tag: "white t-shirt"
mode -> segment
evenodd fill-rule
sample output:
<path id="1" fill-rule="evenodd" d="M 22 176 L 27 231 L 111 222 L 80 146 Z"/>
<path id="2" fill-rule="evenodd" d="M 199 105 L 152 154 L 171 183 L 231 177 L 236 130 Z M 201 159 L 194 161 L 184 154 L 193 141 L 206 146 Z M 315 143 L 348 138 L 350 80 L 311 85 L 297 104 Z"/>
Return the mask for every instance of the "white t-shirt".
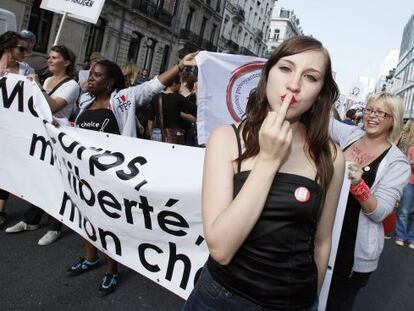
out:
<path id="1" fill-rule="evenodd" d="M 26 63 L 18 62 L 19 68 L 19 74 L 22 75 L 27 76 L 33 74 L 35 74 L 35 70 Z"/>
<path id="2" fill-rule="evenodd" d="M 61 98 L 65 100 L 67 104 L 59 111 L 54 113 L 53 116 L 57 118 L 64 118 L 68 119 L 73 109 L 77 99 L 79 95 L 80 90 L 79 86 L 76 81 L 72 79 L 60 85 L 58 89 L 56 89 L 50 97 L 54 99 Z M 44 82 L 43 86 L 49 94 L 52 89 L 48 89 L 47 86 L 51 78 L 52 77 L 48 77 Z"/>

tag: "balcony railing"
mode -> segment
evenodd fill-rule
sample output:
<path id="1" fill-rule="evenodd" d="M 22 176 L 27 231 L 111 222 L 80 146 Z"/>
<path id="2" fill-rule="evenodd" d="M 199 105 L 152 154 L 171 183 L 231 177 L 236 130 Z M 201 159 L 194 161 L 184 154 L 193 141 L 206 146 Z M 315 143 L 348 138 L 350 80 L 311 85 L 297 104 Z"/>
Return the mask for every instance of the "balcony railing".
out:
<path id="1" fill-rule="evenodd" d="M 252 51 L 245 47 L 241 47 L 239 52 L 241 53 L 239 54 L 251 56 L 256 56 L 256 54 L 252 52 Z"/>
<path id="2" fill-rule="evenodd" d="M 153 1 L 149 0 L 135 0 L 137 1 L 133 1 L 132 8 L 139 11 L 152 18 L 166 25 L 171 26 L 172 22 L 173 16 L 172 14 L 156 6 L 156 5 Z"/>
<path id="3" fill-rule="evenodd" d="M 184 39 L 190 41 L 195 44 L 201 46 L 202 41 L 199 35 L 198 35 L 191 31 L 187 29 L 181 29 L 180 32 L 179 37 L 180 39 Z"/>

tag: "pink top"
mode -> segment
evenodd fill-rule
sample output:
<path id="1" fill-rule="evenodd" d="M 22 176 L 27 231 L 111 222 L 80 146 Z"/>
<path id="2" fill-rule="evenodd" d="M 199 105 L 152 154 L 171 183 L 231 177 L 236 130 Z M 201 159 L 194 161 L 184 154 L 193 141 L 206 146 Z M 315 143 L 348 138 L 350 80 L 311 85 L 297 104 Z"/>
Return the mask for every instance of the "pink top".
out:
<path id="1" fill-rule="evenodd" d="M 408 158 L 410 162 L 411 168 L 411 172 L 410 176 L 409 181 L 410 184 L 414 185 L 414 145 L 413 145 L 408 148 Z"/>

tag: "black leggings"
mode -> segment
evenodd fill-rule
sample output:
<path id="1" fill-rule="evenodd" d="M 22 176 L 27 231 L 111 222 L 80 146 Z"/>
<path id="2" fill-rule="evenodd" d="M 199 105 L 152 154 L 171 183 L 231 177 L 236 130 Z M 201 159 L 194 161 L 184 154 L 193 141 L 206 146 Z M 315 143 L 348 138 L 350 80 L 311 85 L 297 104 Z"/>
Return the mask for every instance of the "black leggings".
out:
<path id="1" fill-rule="evenodd" d="M 25 222 L 28 224 L 33 225 L 37 225 L 40 223 L 42 215 L 46 213 L 43 210 L 36 206 L 32 204 L 30 204 L 29 209 L 25 214 Z M 50 230 L 57 231 L 61 231 L 62 227 L 63 224 L 50 215 L 48 215 L 48 222 L 50 225 Z"/>
<path id="2" fill-rule="evenodd" d="M 0 200 L 7 200 L 9 197 L 9 193 L 6 191 L 2 189 L 0 189 Z"/>

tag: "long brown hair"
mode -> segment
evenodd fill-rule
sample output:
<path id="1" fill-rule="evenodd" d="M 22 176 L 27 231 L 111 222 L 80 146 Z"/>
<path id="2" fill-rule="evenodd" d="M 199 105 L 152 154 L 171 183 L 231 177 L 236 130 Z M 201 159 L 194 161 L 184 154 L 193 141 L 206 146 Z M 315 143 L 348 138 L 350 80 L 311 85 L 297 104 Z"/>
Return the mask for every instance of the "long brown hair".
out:
<path id="1" fill-rule="evenodd" d="M 331 107 L 338 98 L 339 92 L 337 85 L 333 78 L 330 57 L 327 51 L 319 41 L 313 38 L 305 36 L 298 36 L 285 41 L 278 47 L 270 57 L 264 66 L 260 80 L 256 90 L 249 98 L 246 108 L 246 117 L 243 123 L 242 136 L 245 143 L 245 149 L 241 156 L 237 159 L 239 162 L 259 154 L 259 130 L 269 110 L 269 103 L 266 94 L 266 87 L 269 73 L 271 69 L 281 58 L 312 50 L 318 50 L 323 52 L 326 58 L 326 69 L 324 77 L 324 83 L 317 99 L 310 109 L 301 115 L 300 121 L 305 127 L 305 153 L 309 155 L 314 162 L 317 170 L 317 180 L 321 187 L 323 197 L 325 197 L 328 185 L 332 179 L 333 171 L 333 158 L 336 157 L 336 148 L 333 156 L 331 147 L 333 144 L 328 132 L 329 122 Z"/>

